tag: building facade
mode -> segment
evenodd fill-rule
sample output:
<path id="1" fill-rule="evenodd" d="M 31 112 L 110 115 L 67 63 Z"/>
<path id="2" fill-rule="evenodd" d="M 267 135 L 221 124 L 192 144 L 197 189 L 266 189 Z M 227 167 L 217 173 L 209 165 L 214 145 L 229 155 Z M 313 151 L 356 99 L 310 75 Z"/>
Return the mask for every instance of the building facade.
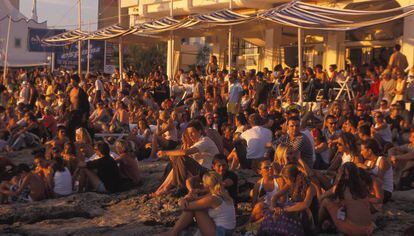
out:
<path id="1" fill-rule="evenodd" d="M 388 23 L 347 32 L 337 32 L 317 30 L 303 30 L 304 46 L 303 55 L 304 61 L 309 67 L 320 63 L 326 68 L 332 64 L 337 64 L 340 69 L 351 63 L 358 65 L 374 61 L 383 63 L 387 61 L 394 45 L 398 43 L 402 45 L 402 52 L 407 55 L 410 65 L 414 63 L 414 32 L 410 26 L 413 25 L 414 15 L 406 18 Z M 233 53 L 232 64 L 239 69 L 261 69 L 265 67 L 272 68 L 278 64 L 293 66 L 297 65 L 297 30 L 291 27 L 274 24 L 268 24 L 235 29 L 232 48 Z M 173 69 L 184 68 L 195 63 L 197 55 L 202 47 L 206 45 L 210 48 L 212 54 L 217 55 L 219 65 L 228 65 L 228 34 L 218 31 L 200 39 L 193 38 L 188 35 L 184 36 L 176 35 L 174 42 L 174 57 L 178 61 Z M 121 7 L 128 8 L 129 22 L 131 26 L 147 20 L 156 19 L 170 15 L 171 0 L 121 0 Z M 344 9 L 381 10 L 414 4 L 414 0 L 322 0 L 320 1 L 303 1 L 308 3 Z M 188 15 L 219 10 L 229 8 L 230 0 L 173 0 L 173 17 L 184 17 Z M 232 9 L 237 12 L 246 13 L 252 13 L 271 8 L 290 1 L 282 0 L 232 0 Z"/>

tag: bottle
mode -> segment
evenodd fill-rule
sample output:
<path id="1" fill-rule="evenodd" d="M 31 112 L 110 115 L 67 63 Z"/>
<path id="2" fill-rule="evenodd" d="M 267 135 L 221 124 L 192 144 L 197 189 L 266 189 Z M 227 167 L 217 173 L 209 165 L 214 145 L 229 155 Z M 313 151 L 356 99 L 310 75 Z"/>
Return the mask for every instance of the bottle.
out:
<path id="1" fill-rule="evenodd" d="M 80 191 L 79 190 L 79 182 L 77 179 L 74 183 L 73 191 L 76 192 Z"/>

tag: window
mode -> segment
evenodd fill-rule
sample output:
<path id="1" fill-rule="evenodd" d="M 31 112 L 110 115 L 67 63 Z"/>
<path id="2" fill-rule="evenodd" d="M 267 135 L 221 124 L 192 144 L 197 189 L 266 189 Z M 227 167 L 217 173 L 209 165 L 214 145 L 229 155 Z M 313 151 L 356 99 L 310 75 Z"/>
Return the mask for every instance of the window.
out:
<path id="1" fill-rule="evenodd" d="M 15 38 L 15 48 L 21 48 L 21 39 L 19 38 Z"/>

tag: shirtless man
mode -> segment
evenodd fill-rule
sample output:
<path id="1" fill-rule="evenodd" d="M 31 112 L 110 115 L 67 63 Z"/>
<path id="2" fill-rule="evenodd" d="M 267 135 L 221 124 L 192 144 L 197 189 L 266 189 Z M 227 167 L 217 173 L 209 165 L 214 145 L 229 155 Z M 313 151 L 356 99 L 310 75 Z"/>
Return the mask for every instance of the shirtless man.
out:
<path id="1" fill-rule="evenodd" d="M 79 77 L 75 76 L 74 75 L 71 79 L 71 83 L 72 89 L 71 89 L 69 94 L 70 108 L 71 111 L 80 109 L 79 108 L 79 97 L 80 89 L 78 85 L 79 83 Z"/>
<path id="2" fill-rule="evenodd" d="M 9 182 L 2 182 L 0 186 L 0 193 L 2 200 L 2 202 L 6 202 L 9 196 L 14 201 L 22 202 L 26 202 L 39 201 L 45 199 L 45 187 L 44 183 L 40 177 L 35 174 L 31 172 L 29 166 L 25 164 L 20 164 L 17 168 L 17 175 Z"/>
<path id="3" fill-rule="evenodd" d="M 115 160 L 119 165 L 121 176 L 128 178 L 132 183 L 133 185 L 137 185 L 140 184 L 141 180 L 140 175 L 137 159 L 132 155 L 131 148 L 129 141 L 122 140 L 118 140 L 115 144 L 116 151 L 118 152 L 119 156 Z"/>
<path id="4" fill-rule="evenodd" d="M 72 119 L 76 119 L 80 116 L 80 122 L 78 121 L 67 125 L 69 136 L 73 141 L 74 137 L 74 130 L 80 127 L 77 126 L 86 128 L 88 123 L 90 107 L 89 106 L 88 96 L 85 91 L 81 87 L 80 89 L 79 84 L 80 80 L 78 75 L 72 75 L 70 84 L 72 88 L 70 90 L 69 95 L 70 107 L 70 111 L 74 113 Z"/>

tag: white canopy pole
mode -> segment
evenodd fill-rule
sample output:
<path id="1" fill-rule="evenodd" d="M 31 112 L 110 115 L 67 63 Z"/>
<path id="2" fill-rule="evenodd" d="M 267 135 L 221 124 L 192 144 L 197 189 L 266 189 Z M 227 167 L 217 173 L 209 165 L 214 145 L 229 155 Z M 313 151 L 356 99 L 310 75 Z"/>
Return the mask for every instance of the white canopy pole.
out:
<path id="1" fill-rule="evenodd" d="M 302 29 L 300 28 L 298 28 L 298 66 L 299 74 L 298 72 L 299 95 L 299 102 L 301 106 L 303 102 L 303 93 L 302 74 L 302 61 L 303 63 L 302 54 Z"/>
<path id="2" fill-rule="evenodd" d="M 122 37 L 119 37 L 119 49 L 118 47 L 119 55 L 119 78 L 121 82 L 121 91 L 123 88 L 122 89 L 123 73 L 123 56 Z M 118 23 L 120 26 L 122 22 L 121 11 L 121 1 L 118 1 Z"/>
<path id="3" fill-rule="evenodd" d="M 170 31 L 170 37 L 168 42 L 168 46 L 167 51 L 168 49 L 167 56 L 167 76 L 169 77 L 170 83 L 171 85 L 171 82 L 174 78 L 174 38 L 173 31 Z M 174 8 L 173 1 L 175 0 L 170 0 L 170 16 L 172 19 L 173 15 L 173 6 Z"/>
<path id="4" fill-rule="evenodd" d="M 175 45 L 173 31 L 171 31 L 170 34 L 171 46 L 170 51 L 171 49 L 171 55 L 170 53 L 171 59 L 171 78 L 174 79 L 174 43 Z M 174 0 L 171 0 L 170 15 L 171 18 L 173 18 L 173 12 L 174 4 Z"/>
<path id="5" fill-rule="evenodd" d="M 82 56 L 82 40 L 79 40 L 78 43 L 78 74 L 81 78 L 82 72 L 82 66 L 81 62 Z M 78 0 L 78 26 L 80 32 L 82 30 L 81 19 L 81 0 Z"/>
<path id="6" fill-rule="evenodd" d="M 87 51 L 88 49 L 87 58 L 87 74 L 91 73 L 90 72 L 90 56 L 91 46 L 90 39 L 88 39 L 87 43 L 88 43 L 87 47 L 88 45 Z M 91 31 L 91 23 L 89 19 L 89 34 Z"/>
<path id="7" fill-rule="evenodd" d="M 229 27 L 228 38 L 228 64 L 229 68 L 228 69 L 230 74 L 231 70 L 232 64 L 232 26 Z M 232 0 L 229 0 L 229 9 L 232 10 Z"/>
<path id="8" fill-rule="evenodd" d="M 12 19 L 10 15 L 9 17 L 8 28 L 6 41 L 6 45 L 4 59 L 3 78 L 5 81 L 7 73 L 8 59 L 8 54 L 9 42 L 11 29 L 11 25 Z"/>

